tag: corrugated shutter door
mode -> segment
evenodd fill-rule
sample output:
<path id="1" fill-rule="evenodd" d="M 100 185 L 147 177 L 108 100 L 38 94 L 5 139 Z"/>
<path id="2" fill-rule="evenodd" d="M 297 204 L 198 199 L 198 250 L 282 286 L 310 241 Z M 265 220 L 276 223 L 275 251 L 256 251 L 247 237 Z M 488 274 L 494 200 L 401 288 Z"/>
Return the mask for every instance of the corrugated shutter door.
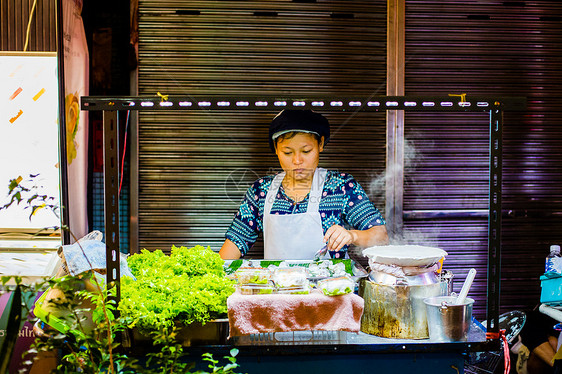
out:
<path id="1" fill-rule="evenodd" d="M 562 140 L 560 103 L 562 95 L 556 82 L 560 82 L 562 71 L 561 17 L 562 3 L 546 1 L 488 2 L 474 1 L 414 1 L 406 0 L 406 94 L 478 94 L 502 96 L 526 96 L 528 100 L 527 112 L 506 112 L 504 118 L 503 201 L 501 307 L 503 311 L 528 307 L 539 302 L 540 283 L 538 278 L 544 271 L 544 260 L 550 243 L 560 243 L 562 199 L 560 193 L 562 170 L 560 151 L 555 148 Z M 406 114 L 406 138 L 416 151 L 415 162 L 407 169 L 404 199 L 405 225 L 410 231 L 427 237 L 450 253 L 445 265 L 458 273 L 455 289 L 459 289 L 469 268 L 474 267 L 480 270 L 470 295 L 477 296 L 476 314 L 482 317 L 486 298 L 487 217 L 478 218 L 461 210 L 471 211 L 476 214 L 487 207 L 488 171 L 488 119 L 486 115 L 434 115 Z M 454 216 L 429 220 L 422 210 L 453 211 Z M 422 220 L 411 219 L 417 216 L 426 218 Z"/>
<path id="2" fill-rule="evenodd" d="M 30 13 L 34 2 L 33 0 L 2 0 L 0 4 L 0 51 L 23 51 L 25 44 Z M 29 37 L 27 51 L 46 52 L 52 52 L 56 51 L 56 0 L 44 0 L 42 1 L 36 1 L 35 8 L 29 28 Z"/>
<path id="3" fill-rule="evenodd" d="M 220 95 L 227 97 L 265 95 L 276 96 L 331 97 L 385 95 L 386 1 L 355 2 L 333 1 L 319 3 L 282 1 L 141 1 L 139 7 L 139 94 Z M 217 251 L 224 240 L 224 234 L 246 189 L 257 177 L 277 171 L 277 159 L 269 150 L 267 140 L 268 124 L 276 113 L 243 111 L 177 112 L 141 112 L 139 124 L 139 248 L 169 250 L 171 245 L 209 245 Z M 371 181 L 385 169 L 385 113 L 359 113 L 331 112 L 324 113 L 331 123 L 332 140 L 321 157 L 321 166 L 352 173 L 368 191 Z M 261 240 L 249 254 L 253 257 L 263 256 Z M 384 200 L 374 200 L 379 209 L 384 207 Z M 374 198 L 385 196 L 380 189 Z"/>

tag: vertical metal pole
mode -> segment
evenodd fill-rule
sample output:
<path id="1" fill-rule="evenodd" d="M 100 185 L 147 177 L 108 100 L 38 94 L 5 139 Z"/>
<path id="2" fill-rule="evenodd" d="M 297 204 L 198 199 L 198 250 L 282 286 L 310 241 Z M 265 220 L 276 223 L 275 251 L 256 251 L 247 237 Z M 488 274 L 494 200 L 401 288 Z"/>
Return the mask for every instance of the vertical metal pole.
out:
<path id="1" fill-rule="evenodd" d="M 404 170 L 404 110 L 387 110 L 387 138 L 386 185 L 386 200 L 385 215 L 387 219 L 387 228 L 391 237 L 396 233 L 401 232 L 403 227 L 403 192 Z M 405 0 L 389 0 L 387 6 L 387 96 L 404 96 L 405 44 Z"/>
<path id="2" fill-rule="evenodd" d="M 488 242 L 488 267 L 487 294 L 488 298 L 487 309 L 487 328 L 488 332 L 497 333 L 499 330 L 498 319 L 499 321 L 499 306 L 501 271 L 501 231 L 502 197 L 501 193 L 502 183 L 502 144 L 503 112 L 497 108 L 490 111 L 490 171 L 489 194 Z"/>
<path id="3" fill-rule="evenodd" d="M 110 283 L 114 282 L 116 289 L 116 295 L 117 303 L 120 299 L 120 262 L 119 239 L 119 153 L 118 111 L 103 111 L 103 118 L 104 160 L 104 184 L 105 206 L 106 265 L 107 270 L 106 279 L 109 288 Z"/>
<path id="4" fill-rule="evenodd" d="M 70 244 L 69 198 L 68 191 L 68 171 L 66 141 L 66 116 L 65 93 L 65 80 L 64 57 L 64 30 L 62 0 L 57 0 L 56 5 L 57 50 L 58 72 L 58 93 L 59 115 L 59 143 L 60 151 L 59 155 L 60 159 L 60 203 L 62 235 L 62 244 L 66 245 Z"/>
<path id="5" fill-rule="evenodd" d="M 139 253 L 139 172 L 139 112 L 136 110 L 132 110 L 130 116 L 130 140 L 129 144 L 130 154 L 129 161 L 130 159 L 130 196 L 129 200 L 130 204 L 130 210 L 129 227 L 130 231 L 129 238 L 129 254 Z M 130 76 L 130 85 L 131 94 L 135 96 L 138 95 L 138 67 Z"/>
<path id="6" fill-rule="evenodd" d="M 130 180 L 130 210 L 129 227 L 130 231 L 129 242 L 129 248 L 130 254 L 137 253 L 139 252 L 139 205 L 139 177 L 138 173 L 139 167 L 139 138 L 138 134 L 139 126 L 139 114 L 137 110 L 131 111 L 129 132 L 130 136 Z"/>

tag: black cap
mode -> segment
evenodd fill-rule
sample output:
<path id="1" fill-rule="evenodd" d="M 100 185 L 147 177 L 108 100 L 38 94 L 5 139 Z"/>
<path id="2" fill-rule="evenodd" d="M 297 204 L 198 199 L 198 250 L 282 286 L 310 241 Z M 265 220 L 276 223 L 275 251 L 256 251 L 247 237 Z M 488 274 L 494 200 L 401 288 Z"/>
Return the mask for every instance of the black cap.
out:
<path id="1" fill-rule="evenodd" d="M 328 120 L 322 115 L 311 110 L 285 109 L 278 114 L 272 121 L 269 130 L 269 144 L 272 151 L 275 152 L 275 148 L 274 139 L 283 134 L 291 131 L 314 133 L 324 138 L 324 146 L 328 143 L 330 136 L 330 129 Z"/>

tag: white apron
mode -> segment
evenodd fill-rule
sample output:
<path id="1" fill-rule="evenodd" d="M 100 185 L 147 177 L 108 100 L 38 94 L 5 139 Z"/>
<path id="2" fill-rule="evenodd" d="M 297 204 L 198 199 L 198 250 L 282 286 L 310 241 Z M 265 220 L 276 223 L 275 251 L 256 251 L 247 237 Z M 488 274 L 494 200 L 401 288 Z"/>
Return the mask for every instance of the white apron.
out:
<path id="1" fill-rule="evenodd" d="M 318 209 L 326 176 L 326 169 L 317 168 L 314 174 L 306 213 L 277 215 L 270 214 L 272 206 L 281 184 L 285 176 L 285 172 L 278 174 L 274 178 L 266 196 L 263 218 L 264 254 L 264 259 L 276 260 L 295 259 L 311 260 L 317 251 L 324 246 L 323 238 L 324 236 L 320 214 Z"/>

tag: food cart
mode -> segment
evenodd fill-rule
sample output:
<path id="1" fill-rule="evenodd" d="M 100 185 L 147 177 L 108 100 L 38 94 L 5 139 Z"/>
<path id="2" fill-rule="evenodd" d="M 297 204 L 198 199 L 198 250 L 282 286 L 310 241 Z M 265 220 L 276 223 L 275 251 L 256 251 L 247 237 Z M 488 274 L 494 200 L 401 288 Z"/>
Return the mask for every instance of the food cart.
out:
<path id="1" fill-rule="evenodd" d="M 520 110 L 526 105 L 523 98 L 471 97 L 454 98 L 447 96 L 387 96 L 366 98 L 312 98 L 262 97 L 171 97 L 81 97 L 81 110 L 94 111 L 103 111 L 105 199 L 105 216 L 107 268 L 107 284 L 120 279 L 119 261 L 118 154 L 119 148 L 117 118 L 119 111 L 168 110 L 268 110 L 289 107 L 327 111 L 387 111 L 391 110 L 420 111 L 483 111 L 490 113 L 490 164 L 487 295 L 487 333 L 472 328 L 465 341 L 457 342 L 437 342 L 426 339 L 391 339 L 341 330 L 331 331 L 318 330 L 286 332 L 269 332 L 250 334 L 234 339 L 225 339 L 188 348 L 194 354 L 210 351 L 218 355 L 225 354 L 235 345 L 240 351 L 239 362 L 245 372 L 258 372 L 285 373 L 289 370 L 293 372 L 370 372 L 375 368 L 381 372 L 399 371 L 404 372 L 462 372 L 467 353 L 479 351 L 500 350 L 499 310 L 502 156 L 502 140 L 503 110 Z M 217 321 L 217 327 L 224 330 L 224 321 Z M 121 298 L 118 285 L 117 299 Z"/>

